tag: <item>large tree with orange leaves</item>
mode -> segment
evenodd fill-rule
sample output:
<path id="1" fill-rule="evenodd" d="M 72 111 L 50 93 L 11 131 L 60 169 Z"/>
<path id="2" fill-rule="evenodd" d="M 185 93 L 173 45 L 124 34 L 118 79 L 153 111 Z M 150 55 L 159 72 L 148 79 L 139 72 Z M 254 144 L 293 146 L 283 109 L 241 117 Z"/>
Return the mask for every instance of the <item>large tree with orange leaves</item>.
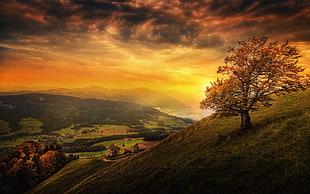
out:
<path id="1" fill-rule="evenodd" d="M 288 41 L 284 43 L 274 42 L 268 42 L 268 37 L 253 37 L 245 41 L 239 42 L 237 47 L 231 47 L 227 50 L 230 55 L 225 58 L 224 65 L 218 68 L 218 73 L 226 75 L 227 79 L 218 79 L 210 84 L 212 85 L 206 88 L 206 97 L 201 103 L 201 108 L 210 108 L 221 114 L 228 115 L 241 115 L 241 129 L 248 129 L 252 127 L 249 111 L 255 111 L 264 106 L 271 106 L 271 94 L 281 94 L 301 90 L 306 88 L 308 83 L 306 78 L 299 73 L 305 69 L 297 65 L 300 56 L 296 48 L 289 45 Z"/>

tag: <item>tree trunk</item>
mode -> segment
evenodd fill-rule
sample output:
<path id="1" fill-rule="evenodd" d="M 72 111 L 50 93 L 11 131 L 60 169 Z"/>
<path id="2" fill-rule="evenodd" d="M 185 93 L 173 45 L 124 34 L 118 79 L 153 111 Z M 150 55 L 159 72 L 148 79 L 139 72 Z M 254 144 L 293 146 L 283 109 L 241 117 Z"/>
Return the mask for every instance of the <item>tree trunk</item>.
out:
<path id="1" fill-rule="evenodd" d="M 240 128 L 243 130 L 254 128 L 253 127 L 251 123 L 251 119 L 248 111 L 245 111 L 241 113 L 241 121 Z"/>

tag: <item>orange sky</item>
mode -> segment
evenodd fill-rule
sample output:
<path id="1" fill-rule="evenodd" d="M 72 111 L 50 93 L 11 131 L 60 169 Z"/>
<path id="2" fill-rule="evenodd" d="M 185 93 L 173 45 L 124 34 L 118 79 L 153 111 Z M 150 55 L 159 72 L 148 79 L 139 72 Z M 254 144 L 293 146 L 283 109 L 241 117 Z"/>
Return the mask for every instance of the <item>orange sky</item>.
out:
<path id="1" fill-rule="evenodd" d="M 204 86 L 215 79 L 217 67 L 222 64 L 225 57 L 227 47 L 236 45 L 237 41 L 246 40 L 252 36 L 268 36 L 270 40 L 289 41 L 298 48 L 302 56 L 300 64 L 307 68 L 306 72 L 309 73 L 310 51 L 310 1 L 302 0 L 261 1 L 235 0 L 135 0 L 31 0 L 27 1 L 11 0 L 1 0 L 0 8 L 0 91 L 29 88 L 30 89 L 56 88 L 61 87 L 70 88 L 94 85 L 109 88 L 129 88 L 146 87 L 173 95 L 174 91 L 182 94 L 176 95 L 181 101 L 195 104 L 202 100 Z"/>

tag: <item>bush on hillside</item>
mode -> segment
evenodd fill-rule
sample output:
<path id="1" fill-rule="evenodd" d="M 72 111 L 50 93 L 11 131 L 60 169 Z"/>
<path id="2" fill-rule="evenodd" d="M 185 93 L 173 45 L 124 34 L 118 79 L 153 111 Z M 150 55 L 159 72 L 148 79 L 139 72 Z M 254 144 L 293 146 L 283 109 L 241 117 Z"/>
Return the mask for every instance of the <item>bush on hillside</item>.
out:
<path id="1" fill-rule="evenodd" d="M 49 145 L 45 147 L 38 143 L 34 141 L 26 141 L 20 145 L 6 152 L 0 159 L 0 193 L 21 193 L 26 191 L 35 186 L 53 174 L 60 169 L 66 164 L 76 158 L 73 156 L 67 158 L 60 145 Z"/>

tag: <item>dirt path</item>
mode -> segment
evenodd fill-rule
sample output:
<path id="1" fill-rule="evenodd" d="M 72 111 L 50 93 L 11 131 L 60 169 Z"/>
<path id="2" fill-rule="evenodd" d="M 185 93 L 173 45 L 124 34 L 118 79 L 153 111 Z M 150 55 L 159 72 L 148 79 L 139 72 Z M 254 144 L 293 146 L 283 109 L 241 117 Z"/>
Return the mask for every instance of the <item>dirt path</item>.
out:
<path id="1" fill-rule="evenodd" d="M 128 156 L 118 159 L 114 160 L 109 160 L 104 157 L 102 157 L 102 160 L 106 162 L 116 162 L 124 160 L 128 158 Z"/>

